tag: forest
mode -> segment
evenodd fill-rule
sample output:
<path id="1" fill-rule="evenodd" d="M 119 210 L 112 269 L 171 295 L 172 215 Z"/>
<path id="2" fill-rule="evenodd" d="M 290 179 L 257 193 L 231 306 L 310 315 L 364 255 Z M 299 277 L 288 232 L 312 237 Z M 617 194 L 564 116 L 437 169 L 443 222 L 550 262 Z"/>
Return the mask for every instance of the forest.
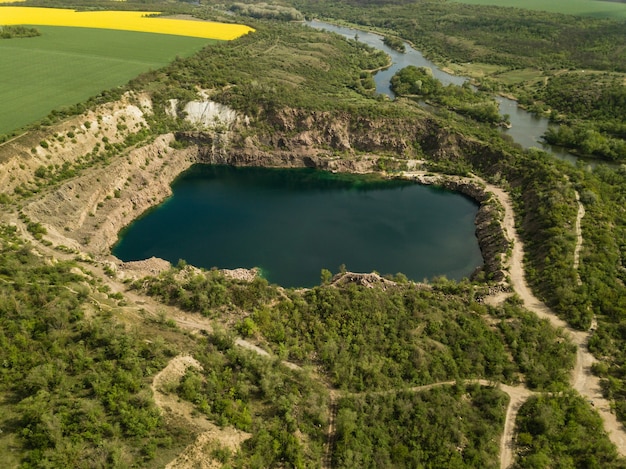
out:
<path id="1" fill-rule="evenodd" d="M 407 66 L 396 73 L 391 80 L 392 89 L 397 96 L 414 96 L 420 99 L 427 99 L 427 101 L 478 121 L 493 124 L 506 124 L 509 117 L 500 115 L 498 106 L 491 94 L 472 90 L 468 82 L 461 86 L 450 84 L 444 87 L 439 80 L 435 79 L 430 68 L 423 67 Z"/>
<path id="2" fill-rule="evenodd" d="M 250 117 L 251 124 L 230 137 L 228 150 L 239 151 L 250 139 L 272 153 L 314 118 L 348 122 L 354 138 L 350 152 L 333 141 L 322 145 L 334 157 L 357 160 L 374 149 L 391 168 L 414 158 L 424 159 L 426 171 L 460 175 L 475 174 L 507 191 L 515 207 L 516 227 L 524 243 L 526 277 L 535 294 L 575 330 L 590 331 L 589 348 L 598 361 L 592 367 L 620 423 L 626 422 L 626 249 L 625 240 L 626 170 L 618 166 L 561 163 L 538 149 L 524 150 L 499 133 L 485 90 L 505 86 L 485 78 L 482 88 L 442 87 L 424 70 L 406 68 L 394 78 L 396 101 L 376 96 L 370 71 L 387 65 L 387 57 L 363 44 L 246 9 L 242 1 L 228 10 L 258 17 L 250 24 L 258 31 L 230 43 L 210 45 L 197 54 L 139 76 L 126 85 L 54 113 L 24 131 L 46 132 L 69 117 L 116 99 L 129 90 L 149 90 L 156 108 L 147 126 L 117 145 L 108 142 L 64 167 L 40 167 L 30 183 L 0 197 L 0 454 L 10 467 L 163 467 L 195 440 L 199 430 L 158 409 L 153 380 L 174 358 L 189 353 L 201 366 L 186 368 L 179 381 L 157 390 L 193 408 L 193 413 L 221 429 L 235 429 L 250 435 L 236 451 L 213 441 L 206 451 L 224 467 L 497 467 L 508 399 L 504 385 L 530 392 L 515 421 L 515 467 L 626 467 L 591 404 L 572 389 L 570 379 L 578 351 L 565 332 L 525 309 L 517 294 L 495 306 L 484 301 L 499 285 L 485 277 L 457 282 L 438 277 L 417 285 L 399 274 L 369 286 L 340 282 L 344 272 L 321 271 L 319 285 L 309 289 L 286 289 L 258 277 L 252 281 L 233 280 L 217 270 L 197 270 L 183 261 L 160 274 L 125 282 L 92 255 L 76 253 L 58 243 L 40 222 L 27 217 L 22 209 L 41 194 L 80 177 L 94 167 L 125 156 L 128 150 L 170 131 L 188 135 L 193 129 L 163 112 L 169 99 L 195 100 L 198 88 L 213 90 L 210 98 Z M 587 155 L 618 161 L 624 157 L 624 86 L 617 78 L 623 71 L 623 23 L 539 12 L 511 15 L 502 9 L 437 2 L 298 2 L 291 4 L 299 13 L 350 22 L 411 41 L 441 63 L 474 61 L 506 67 L 532 67 L 550 72 L 543 86 L 523 84 L 505 89 L 519 95 L 521 104 L 548 114 L 560 127 L 545 138 Z M 158 5 L 166 11 L 242 21 L 208 2 L 198 7 L 181 2 Z M 584 208 L 580 265 L 575 269 L 577 193 Z M 363 137 L 374 130 L 403 145 L 372 148 Z M 433 113 L 421 108 L 417 98 L 428 98 L 437 108 Z M 286 110 L 301 118 L 290 128 L 284 118 Z M 454 151 L 438 151 L 443 134 Z M 185 325 L 192 319 L 204 325 L 194 333 Z M 146 3 L 128 1 L 124 8 L 146 7 Z M 182 139 L 172 145 L 187 148 L 191 143 Z"/>
<path id="3" fill-rule="evenodd" d="M 559 127 L 549 129 L 545 136 L 546 142 L 571 148 L 583 154 L 620 162 L 626 159 L 626 87 L 620 77 L 604 73 L 590 73 L 580 72 L 560 75 L 551 78 L 539 99 L 552 108 L 560 111 L 551 113 L 551 119 L 559 123 Z"/>
<path id="4" fill-rule="evenodd" d="M 392 393 L 385 395 L 345 397 L 338 402 L 337 423 L 337 439 L 333 456 L 333 467 L 346 468 L 358 467 L 369 468 L 449 467 L 460 468 L 482 467 L 489 468 L 499 467 L 497 459 L 498 450 L 496 429 L 503 424 L 507 396 L 496 389 L 460 385 L 434 389 L 420 393 Z M 462 395 L 466 396 L 462 401 L 457 398 Z M 435 407 L 442 411 L 434 412 Z M 447 428 L 445 433 L 440 428 Z"/>
<path id="5" fill-rule="evenodd" d="M 558 389 L 567 382 L 568 370 L 572 365 L 574 349 L 564 342 L 560 343 L 555 331 L 544 329 L 541 322 L 514 305 L 507 305 L 502 311 L 495 312 L 470 300 L 477 294 L 474 286 L 447 281 L 424 288 L 416 288 L 411 284 L 398 284 L 393 290 L 363 289 L 349 284 L 344 290 L 328 285 L 321 285 L 304 293 L 286 292 L 286 299 L 270 301 L 272 289 L 260 279 L 246 287 L 247 300 L 230 287 L 235 296 L 227 295 L 223 276 L 211 271 L 189 277 L 184 283 L 177 282 L 175 270 L 159 277 L 135 284 L 165 302 L 179 305 L 184 309 L 210 315 L 222 307 L 236 307 L 254 311 L 235 326 L 243 337 L 263 337 L 279 356 L 303 364 L 321 366 L 331 383 L 339 389 L 356 392 L 426 384 L 458 379 L 484 378 L 513 384 L 519 380 L 519 373 L 525 373 L 529 387 L 540 389 Z M 501 321 L 498 331 L 488 327 L 483 316 L 493 314 Z M 513 354 L 513 363 L 507 357 L 507 349 Z"/>

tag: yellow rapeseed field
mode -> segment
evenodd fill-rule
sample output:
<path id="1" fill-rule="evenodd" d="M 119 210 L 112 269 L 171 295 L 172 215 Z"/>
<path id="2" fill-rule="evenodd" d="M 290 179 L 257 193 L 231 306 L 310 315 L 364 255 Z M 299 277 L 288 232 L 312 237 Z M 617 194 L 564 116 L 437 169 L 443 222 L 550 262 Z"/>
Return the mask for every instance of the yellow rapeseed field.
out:
<path id="1" fill-rule="evenodd" d="M 212 22 L 150 17 L 145 16 L 159 14 L 157 12 L 111 11 L 81 12 L 67 9 L 23 7 L 0 7 L 0 25 L 26 25 L 61 26 L 110 29 L 178 35 L 223 40 L 232 40 L 254 30 L 244 25 Z"/>

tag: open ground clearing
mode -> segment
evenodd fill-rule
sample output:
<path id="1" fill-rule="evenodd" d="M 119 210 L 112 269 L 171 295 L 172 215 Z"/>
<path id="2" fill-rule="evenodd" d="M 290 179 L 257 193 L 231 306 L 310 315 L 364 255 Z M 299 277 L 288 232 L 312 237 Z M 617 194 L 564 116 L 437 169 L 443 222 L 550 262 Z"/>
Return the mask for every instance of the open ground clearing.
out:
<path id="1" fill-rule="evenodd" d="M 152 385 L 153 396 L 157 405 L 168 419 L 181 419 L 186 422 L 199 433 L 196 441 L 191 444 L 174 460 L 167 464 L 166 469 L 189 469 L 198 467 L 207 468 L 218 468 L 222 466 L 219 462 L 213 459 L 208 449 L 226 447 L 233 452 L 237 450 L 243 441 L 252 435 L 229 427 L 221 428 L 194 412 L 193 404 L 180 400 L 176 394 L 170 391 L 180 384 L 181 379 L 190 366 L 201 370 L 202 366 L 194 357 L 179 355 L 171 360 L 167 366 L 154 377 Z"/>

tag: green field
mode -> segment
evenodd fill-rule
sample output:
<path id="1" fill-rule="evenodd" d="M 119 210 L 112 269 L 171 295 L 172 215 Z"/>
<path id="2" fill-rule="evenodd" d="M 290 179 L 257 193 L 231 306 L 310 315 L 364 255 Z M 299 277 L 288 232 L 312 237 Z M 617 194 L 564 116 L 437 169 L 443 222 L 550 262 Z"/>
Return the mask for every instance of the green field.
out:
<path id="1" fill-rule="evenodd" d="M 177 56 L 188 56 L 215 40 L 178 36 L 120 31 L 64 27 L 36 27 L 43 35 L 33 38 L 0 40 L 0 101 L 2 108 L 0 115 L 0 135 L 7 134 L 25 125 L 44 118 L 50 111 L 81 102 L 103 90 L 122 85 L 143 72 L 160 67 L 170 62 Z"/>
<path id="2" fill-rule="evenodd" d="M 514 7 L 526 9 L 568 14 L 587 16 L 602 18 L 626 19 L 626 3 L 622 3 L 615 1 L 587 0 L 558 0 L 554 1 L 538 0 L 453 0 L 459 3 L 478 5 L 492 5 L 506 7 Z"/>

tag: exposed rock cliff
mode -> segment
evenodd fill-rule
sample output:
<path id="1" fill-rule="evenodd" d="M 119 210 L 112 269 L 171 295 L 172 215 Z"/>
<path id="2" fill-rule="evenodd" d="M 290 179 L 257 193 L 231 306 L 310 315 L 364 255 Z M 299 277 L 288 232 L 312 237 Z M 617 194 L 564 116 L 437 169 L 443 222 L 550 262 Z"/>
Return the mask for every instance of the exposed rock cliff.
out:
<path id="1" fill-rule="evenodd" d="M 54 135 L 28 134 L 0 148 L 1 177 L 5 183 L 4 192 L 9 192 L 20 184 L 33 186 L 33 172 L 41 166 L 80 165 L 82 161 L 89 163 L 73 177 L 47 188 L 38 187 L 39 195 L 28 200 L 21 209 L 30 218 L 45 226 L 50 240 L 77 250 L 107 257 L 121 229 L 142 213 L 163 200 L 171 193 L 170 185 L 177 175 L 196 162 L 245 166 L 310 167 L 332 171 L 362 173 L 378 171 L 382 157 L 407 164 L 417 162 L 408 158 L 426 155 L 433 159 L 462 157 L 462 149 L 478 154 L 480 146 L 448 131 L 429 118 L 413 121 L 402 118 L 371 118 L 345 113 L 312 112 L 290 109 L 281 110 L 272 117 L 271 130 L 252 129 L 243 117 L 229 122 L 231 129 L 221 127 L 210 130 L 163 135 L 138 148 L 132 148 L 106 161 L 88 161 L 84 153 L 99 154 L 92 147 L 120 142 L 147 125 L 146 115 L 152 112 L 150 102 L 145 95 L 127 95 L 120 101 L 57 125 L 53 130 Z M 498 210 L 487 202 L 487 196 L 480 186 L 466 180 L 436 178 L 438 182 L 419 180 L 423 183 L 437 183 L 470 196 L 482 204 L 477 219 L 477 233 L 485 261 L 485 273 L 499 281 L 502 256 L 508 247 L 497 222 Z M 183 149 L 172 149 L 174 139 L 187 144 Z"/>
<path id="2" fill-rule="evenodd" d="M 487 277 L 497 282 L 501 282 L 505 278 L 504 267 L 504 257 L 510 247 L 510 243 L 506 239 L 504 231 L 500 223 L 500 214 L 498 210 L 494 205 L 488 204 L 482 204 L 478 212 L 475 220 L 476 230 L 476 234 L 484 261 L 483 267 L 479 270 L 485 273 Z"/>
<path id="3" fill-rule="evenodd" d="M 137 132 L 147 126 L 146 115 L 152 114 L 152 103 L 147 95 L 127 93 L 118 101 L 101 106 L 82 115 L 74 117 L 52 127 L 27 133 L 0 146 L 0 186 L 3 193 L 12 194 L 16 187 L 36 189 L 37 179 L 33 176 L 38 168 L 47 168 L 50 176 L 64 169 L 87 163 L 105 150 L 105 146 L 123 142 L 127 135 Z"/>
<path id="4" fill-rule="evenodd" d="M 119 231 L 146 210 L 164 200 L 171 192 L 170 186 L 175 177 L 196 161 L 196 152 L 193 148 L 185 150 L 174 150 L 168 146 L 174 135 L 168 134 L 158 138 L 151 144 L 132 150 L 123 158 L 118 158 L 106 166 L 93 168 L 80 176 L 66 182 L 24 207 L 23 211 L 33 220 L 42 220 L 50 235 L 71 247 L 77 247 L 77 243 L 92 253 L 106 254 L 111 246 L 117 239 Z"/>

